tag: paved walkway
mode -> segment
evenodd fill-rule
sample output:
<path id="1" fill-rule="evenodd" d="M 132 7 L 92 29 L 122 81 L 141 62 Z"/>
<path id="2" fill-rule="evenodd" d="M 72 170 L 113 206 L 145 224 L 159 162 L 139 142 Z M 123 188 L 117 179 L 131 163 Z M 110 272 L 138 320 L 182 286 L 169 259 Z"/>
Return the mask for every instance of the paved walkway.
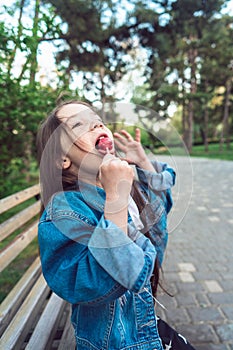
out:
<path id="1" fill-rule="evenodd" d="M 157 313 L 189 340 L 197 350 L 233 350 L 233 162 L 214 160 L 191 158 L 191 164 L 187 158 L 179 157 L 175 159 L 177 170 L 177 184 L 173 191 L 174 201 L 174 208 L 170 216 L 169 228 L 171 232 L 163 267 L 164 273 L 163 284 L 175 297 L 171 297 L 161 292 L 157 295 L 159 300 L 166 307 L 165 311 L 159 307 Z M 192 196 L 190 199 L 192 186 L 193 187 Z"/>

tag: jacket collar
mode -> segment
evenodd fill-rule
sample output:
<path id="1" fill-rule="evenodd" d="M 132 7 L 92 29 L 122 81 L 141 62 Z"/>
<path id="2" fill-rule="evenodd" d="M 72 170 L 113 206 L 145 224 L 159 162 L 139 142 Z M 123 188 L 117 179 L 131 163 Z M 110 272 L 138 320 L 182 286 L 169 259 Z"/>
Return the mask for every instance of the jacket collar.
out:
<path id="1" fill-rule="evenodd" d="M 86 202 L 93 207 L 92 208 L 103 211 L 104 210 L 104 206 L 106 195 L 104 189 L 91 184 L 86 183 L 82 181 L 77 181 L 76 184 L 76 190 L 78 191 L 85 202 Z"/>

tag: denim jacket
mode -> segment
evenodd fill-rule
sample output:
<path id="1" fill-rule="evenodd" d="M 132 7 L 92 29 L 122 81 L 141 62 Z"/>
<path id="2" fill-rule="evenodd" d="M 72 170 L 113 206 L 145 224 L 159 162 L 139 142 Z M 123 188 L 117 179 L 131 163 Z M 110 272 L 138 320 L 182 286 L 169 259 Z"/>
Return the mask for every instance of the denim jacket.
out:
<path id="1" fill-rule="evenodd" d="M 145 237 L 136 227 L 130 215 L 128 215 L 128 236 L 112 222 L 104 218 L 105 193 L 104 189 L 78 182 L 79 187 L 77 191 L 58 192 L 52 197 L 41 217 L 38 229 L 38 234 L 43 275 L 51 289 L 62 298 L 72 304 L 72 320 L 75 330 L 77 349 L 82 350 L 156 350 L 162 350 L 162 344 L 158 334 L 156 318 L 150 284 L 150 279 L 157 254 L 161 264 L 167 239 L 166 216 L 172 205 L 170 188 L 175 182 L 175 172 L 164 163 L 152 162 L 157 172 L 145 171 L 137 168 L 138 177 L 142 190 L 147 196 L 150 206 L 149 214 L 144 213 L 143 224 L 149 228 L 150 239 Z"/>

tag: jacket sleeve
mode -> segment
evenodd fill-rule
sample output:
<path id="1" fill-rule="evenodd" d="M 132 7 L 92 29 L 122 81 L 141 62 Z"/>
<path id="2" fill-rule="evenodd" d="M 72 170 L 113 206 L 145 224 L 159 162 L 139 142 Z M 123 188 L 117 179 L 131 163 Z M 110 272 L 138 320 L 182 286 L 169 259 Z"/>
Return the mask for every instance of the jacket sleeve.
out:
<path id="1" fill-rule="evenodd" d="M 171 209 L 173 204 L 171 192 L 171 188 L 175 183 L 176 174 L 174 170 L 165 163 L 161 163 L 156 161 L 151 161 L 155 171 L 148 171 L 137 167 L 138 178 L 139 182 L 138 183 L 144 203 L 144 207 L 140 214 L 140 218 L 144 225 L 142 232 L 147 235 L 154 246 L 156 250 L 160 267 L 162 265 L 164 254 L 167 244 L 168 239 L 167 222 L 167 215 Z"/>
<path id="2" fill-rule="evenodd" d="M 172 207 L 173 203 L 171 192 L 171 188 L 175 185 L 176 175 L 175 171 L 165 163 L 159 162 L 155 160 L 151 162 L 155 170 L 154 172 L 146 170 L 136 167 L 139 182 L 142 184 L 142 187 L 147 188 L 152 191 L 160 192 L 161 197 L 163 197 L 166 208 L 167 213 L 169 213 Z"/>
<path id="3" fill-rule="evenodd" d="M 107 220 L 102 216 L 98 222 L 93 223 L 93 218 L 89 219 L 84 210 L 78 217 L 71 212 L 61 215 L 54 216 L 52 220 L 41 220 L 38 230 L 38 234 L 42 267 L 44 276 L 48 284 L 53 291 L 61 297 L 71 303 L 78 303 L 93 304 L 105 302 L 113 300 L 124 294 L 127 289 L 138 292 L 148 283 L 152 273 L 156 251 L 149 239 L 139 233 L 134 241 L 129 237 L 119 228 L 111 222 Z M 88 206 L 85 211 L 88 212 Z"/>
<path id="4" fill-rule="evenodd" d="M 169 189 L 173 186 L 174 186 L 175 182 L 176 175 L 174 170 L 167 165 L 166 163 L 162 163 L 157 161 L 153 161 L 151 162 L 155 170 L 154 172 L 142 169 L 138 167 L 136 167 L 138 176 L 140 181 L 146 184 L 152 189 L 156 190 L 157 191 L 163 191 Z"/>

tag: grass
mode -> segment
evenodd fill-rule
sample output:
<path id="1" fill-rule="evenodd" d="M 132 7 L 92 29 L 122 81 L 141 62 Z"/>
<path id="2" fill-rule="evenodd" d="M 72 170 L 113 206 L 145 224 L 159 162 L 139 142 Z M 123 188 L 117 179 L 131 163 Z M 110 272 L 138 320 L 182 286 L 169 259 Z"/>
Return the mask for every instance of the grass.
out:
<path id="1" fill-rule="evenodd" d="M 204 145 L 194 145 L 190 154 L 191 157 L 201 157 L 213 159 L 217 159 L 224 160 L 233 161 L 233 143 L 231 143 L 229 149 L 224 145 L 222 150 L 220 150 L 219 144 L 209 144 L 208 151 L 207 153 L 205 150 Z M 170 154 L 180 156 L 189 154 L 187 153 L 186 153 L 183 147 L 169 147 L 168 149 L 164 147 L 161 147 L 155 150 L 155 154 L 167 155 Z"/>
<path id="2" fill-rule="evenodd" d="M 206 153 L 203 145 L 194 146 L 190 155 L 192 156 L 199 157 L 204 157 L 213 159 L 217 159 L 233 161 L 233 143 L 231 143 L 229 149 L 224 145 L 222 150 L 220 150 L 219 144 L 210 144 L 208 148 L 208 153 L 207 151 Z"/>

